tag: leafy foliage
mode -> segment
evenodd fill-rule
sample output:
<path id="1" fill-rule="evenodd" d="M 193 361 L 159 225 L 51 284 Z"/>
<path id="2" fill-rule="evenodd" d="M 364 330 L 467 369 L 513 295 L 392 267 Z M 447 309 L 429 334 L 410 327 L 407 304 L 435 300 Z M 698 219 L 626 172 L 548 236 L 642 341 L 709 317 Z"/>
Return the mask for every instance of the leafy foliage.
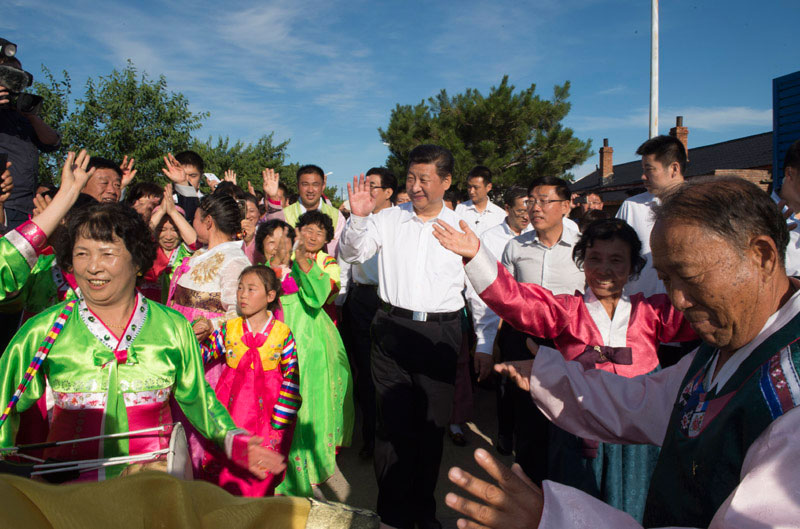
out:
<path id="1" fill-rule="evenodd" d="M 526 185 L 536 177 L 550 175 L 571 179 L 569 170 L 592 155 L 591 140 L 583 141 L 573 135 L 572 129 L 565 127 L 561 123 L 570 110 L 569 95 L 569 82 L 554 87 L 553 96 L 550 100 L 541 99 L 535 92 L 535 85 L 518 92 L 508 81 L 508 76 L 504 76 L 499 86 L 492 88 L 486 97 L 474 88 L 451 97 L 444 89 L 437 95 L 415 105 L 397 105 L 392 112 L 387 129 L 378 129 L 382 140 L 389 145 L 390 154 L 386 163 L 397 175 L 405 175 L 410 150 L 417 145 L 425 143 L 439 144 L 451 150 L 456 162 L 454 180 L 463 189 L 463 179 L 474 165 L 487 165 L 494 174 L 494 187 L 498 191 L 514 184 Z"/>

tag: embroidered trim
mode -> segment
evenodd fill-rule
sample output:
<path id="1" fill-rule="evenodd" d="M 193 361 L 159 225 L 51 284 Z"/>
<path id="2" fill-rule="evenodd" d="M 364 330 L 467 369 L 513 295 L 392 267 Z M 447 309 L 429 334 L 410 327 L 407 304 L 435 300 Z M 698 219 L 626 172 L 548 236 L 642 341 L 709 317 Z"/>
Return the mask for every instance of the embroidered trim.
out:
<path id="1" fill-rule="evenodd" d="M 43 230 L 36 224 L 30 220 L 17 227 L 15 231 L 28 242 L 36 252 L 37 254 L 43 252 L 41 251 L 47 247 L 47 236 Z"/>
<path id="2" fill-rule="evenodd" d="M 120 352 L 127 351 L 141 330 L 146 320 L 149 310 L 148 302 L 141 293 L 137 293 L 137 303 L 131 321 L 120 340 L 117 339 L 106 327 L 91 311 L 86 304 L 85 299 L 81 296 L 79 307 L 79 313 L 84 323 L 90 332 L 104 345 L 111 350 Z"/>
<path id="3" fill-rule="evenodd" d="M 54 392 L 55 401 L 55 405 L 62 409 L 69 410 L 96 409 L 102 409 L 106 406 L 107 392 L 84 392 L 74 393 Z M 148 391 L 122 393 L 126 407 L 165 402 L 169 399 L 171 392 L 171 388 L 167 387 Z"/>
<path id="4" fill-rule="evenodd" d="M 800 404 L 800 379 L 793 362 L 791 348 L 786 346 L 781 352 L 775 355 L 762 365 L 759 383 L 762 394 L 774 420 Z"/>

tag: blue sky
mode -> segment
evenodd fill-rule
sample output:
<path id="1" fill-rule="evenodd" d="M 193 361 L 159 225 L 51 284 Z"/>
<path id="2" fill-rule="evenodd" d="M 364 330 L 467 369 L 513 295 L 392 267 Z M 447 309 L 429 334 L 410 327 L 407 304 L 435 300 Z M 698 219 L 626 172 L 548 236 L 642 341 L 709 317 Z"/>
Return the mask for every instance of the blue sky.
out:
<path id="1" fill-rule="evenodd" d="M 249 141 L 273 130 L 277 140 L 290 139 L 290 161 L 318 164 L 332 173 L 329 183 L 340 186 L 354 174 L 383 163 L 388 153 L 376 131 L 385 126 L 396 103 L 415 104 L 444 88 L 453 94 L 471 87 L 485 92 L 506 74 L 517 88 L 536 83 L 539 96 L 550 97 L 554 85 L 570 80 L 572 109 L 566 121 L 580 139 L 592 138 L 595 152 L 607 136 L 617 162 L 633 160 L 635 149 L 648 135 L 650 2 L 646 0 L 572 0 L 400 2 L 281 0 L 254 3 L 174 0 L 166 3 L 154 2 L 6 0 L 0 24 L 0 36 L 17 43 L 24 67 L 37 76 L 43 63 L 55 72 L 68 69 L 75 94 L 81 95 L 85 80 L 124 66 L 128 58 L 152 77 L 165 74 L 170 89 L 186 94 L 194 111 L 211 111 L 198 137 L 224 135 Z M 692 147 L 771 130 L 771 79 L 800 69 L 800 47 L 796 38 L 800 12 L 798 0 L 747 1 L 661 0 L 660 132 L 667 132 L 677 115 L 683 115 Z M 597 154 L 572 171 L 578 178 L 595 169 Z"/>

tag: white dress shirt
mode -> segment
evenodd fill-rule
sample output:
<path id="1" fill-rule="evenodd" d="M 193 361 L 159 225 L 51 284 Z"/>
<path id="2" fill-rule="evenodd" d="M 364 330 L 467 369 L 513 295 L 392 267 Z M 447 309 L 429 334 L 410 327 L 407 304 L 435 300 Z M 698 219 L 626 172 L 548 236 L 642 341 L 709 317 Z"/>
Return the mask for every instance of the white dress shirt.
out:
<path id="1" fill-rule="evenodd" d="M 464 307 L 462 294 L 465 284 L 465 276 L 461 257 L 444 248 L 433 235 L 433 223 L 439 218 L 457 229 L 460 218 L 455 212 L 443 206 L 436 218 L 423 222 L 413 210 L 413 204 L 409 202 L 368 217 L 351 216 L 339 246 L 339 254 L 344 261 L 351 263 L 365 263 L 374 255 L 378 254 L 378 275 L 379 295 L 382 300 L 394 306 L 409 310 L 423 312 L 454 312 Z"/>
<path id="2" fill-rule="evenodd" d="M 800 227 L 797 226 L 800 222 L 796 217 L 787 219 L 787 225 L 796 225 L 789 232 L 790 238 L 786 249 L 785 262 L 786 274 L 789 276 L 800 276 Z M 771 197 L 776 204 L 782 200 L 773 190 Z"/>
<path id="3" fill-rule="evenodd" d="M 564 228 L 560 240 L 550 248 L 542 244 L 535 230 L 519 235 L 508 242 L 502 256 L 502 263 L 515 278 L 518 282 L 538 284 L 556 294 L 568 294 L 573 295 L 576 291 L 584 292 L 585 286 L 585 275 L 575 264 L 572 257 L 573 248 L 581 236 L 575 231 Z"/>
<path id="4" fill-rule="evenodd" d="M 616 218 L 626 221 L 636 232 L 642 244 L 642 257 L 646 259 L 646 264 L 637 279 L 629 281 L 625 287 L 625 291 L 631 295 L 638 292 L 642 292 L 646 298 L 659 293 L 666 293 L 663 282 L 658 279 L 657 273 L 653 267 L 650 243 L 650 236 L 654 223 L 652 208 L 660 203 L 659 199 L 650 193 L 646 192 L 625 200 L 616 214 Z"/>
<path id="5" fill-rule="evenodd" d="M 506 217 L 506 213 L 504 209 L 496 205 L 491 200 L 487 200 L 486 208 L 480 213 L 472 201 L 470 200 L 457 205 L 455 211 L 460 217 L 468 223 L 470 228 L 480 237 L 486 231 L 504 222 Z"/>
<path id="6" fill-rule="evenodd" d="M 470 308 L 477 339 L 476 348 L 476 353 L 492 354 L 492 349 L 498 329 L 500 319 L 478 296 L 471 284 L 468 281 L 466 295 Z M 516 235 L 510 228 L 506 219 L 502 223 L 485 231 L 481 237 L 481 244 L 498 260 L 502 255 L 506 244 Z M 521 233 L 527 233 L 533 230 L 530 223 Z"/>
<path id="7" fill-rule="evenodd" d="M 379 281 L 378 260 L 378 255 L 374 254 L 370 259 L 363 263 L 359 263 L 351 264 L 344 261 L 340 255 L 337 260 L 341 271 L 341 286 L 335 302 L 340 307 L 346 299 L 347 294 L 353 283 L 364 285 L 372 285 L 377 286 Z"/>

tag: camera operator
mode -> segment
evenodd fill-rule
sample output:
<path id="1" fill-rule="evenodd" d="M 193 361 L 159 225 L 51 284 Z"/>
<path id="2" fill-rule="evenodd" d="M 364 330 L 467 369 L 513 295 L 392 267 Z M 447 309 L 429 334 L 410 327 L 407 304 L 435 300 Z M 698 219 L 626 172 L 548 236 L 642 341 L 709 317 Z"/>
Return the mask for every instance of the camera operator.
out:
<path id="1" fill-rule="evenodd" d="M 33 209 L 33 198 L 38 185 L 39 151 L 47 153 L 57 150 L 60 145 L 60 136 L 37 115 L 37 111 L 29 112 L 20 112 L 12 103 L 15 87 L 10 86 L 5 76 L 0 76 L 0 153 L 7 153 L 9 164 L 14 186 L 10 198 L 5 202 L 6 224 L 12 229 L 27 220 Z M 20 62 L 14 55 L 10 57 L 0 53 L 0 66 L 19 70 L 20 75 L 25 75 Z M 4 70 L 12 75 L 17 73 L 12 70 Z M 0 38 L 0 46 L 8 42 Z"/>

